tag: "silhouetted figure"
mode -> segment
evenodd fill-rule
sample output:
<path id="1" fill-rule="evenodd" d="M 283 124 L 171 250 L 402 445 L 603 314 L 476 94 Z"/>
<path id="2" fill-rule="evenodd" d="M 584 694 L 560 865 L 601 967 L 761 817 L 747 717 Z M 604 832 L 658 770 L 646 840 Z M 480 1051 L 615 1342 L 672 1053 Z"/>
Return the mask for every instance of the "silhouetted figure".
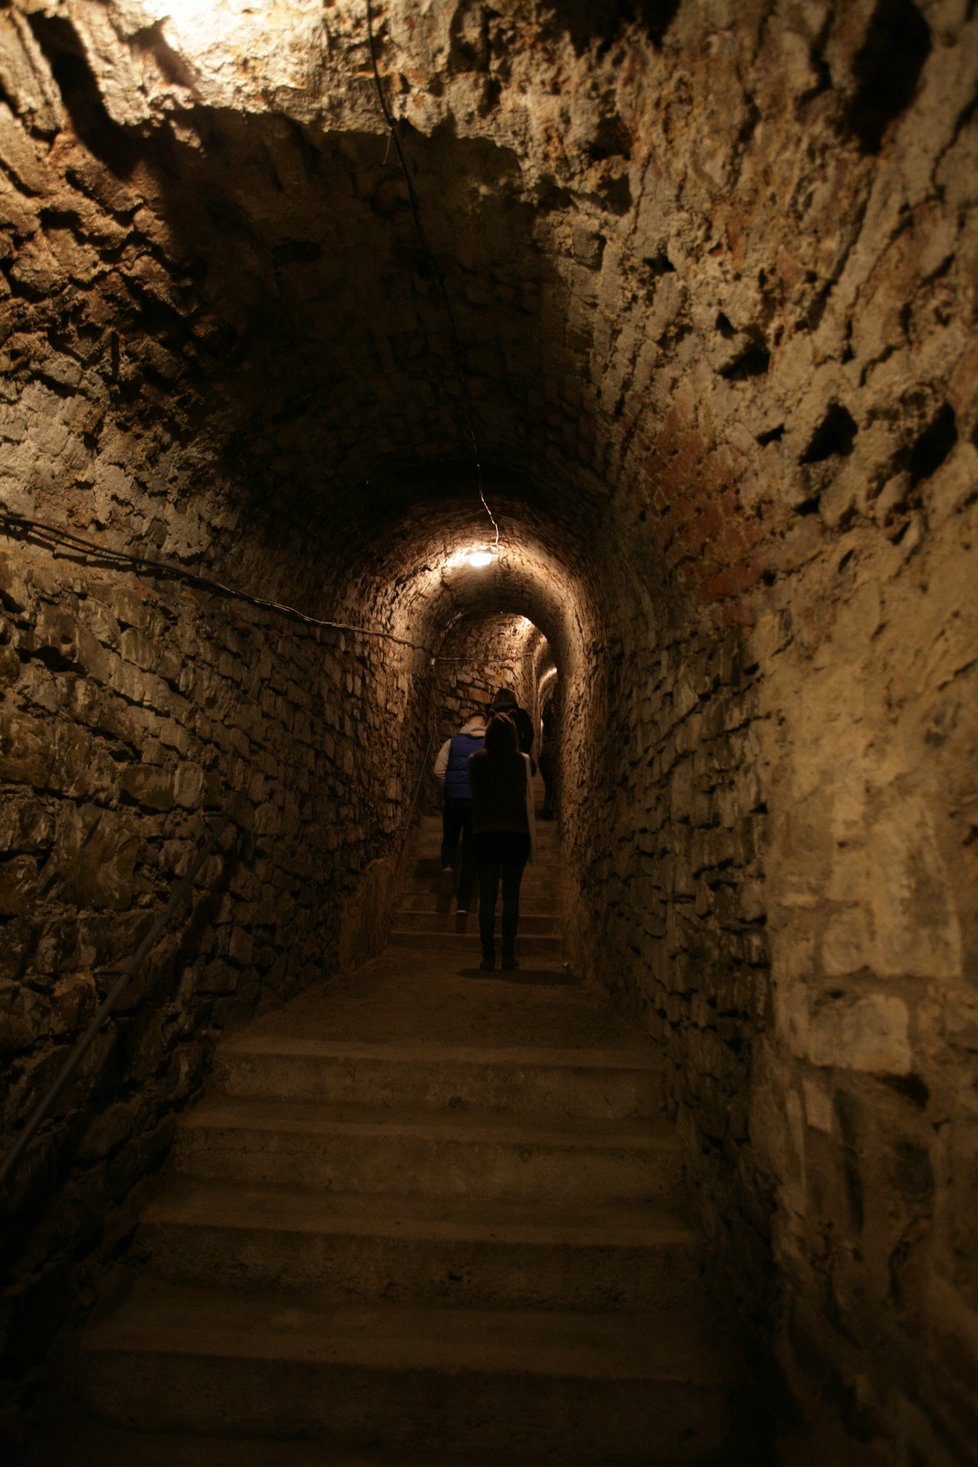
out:
<path id="1" fill-rule="evenodd" d="M 468 719 L 464 725 L 443 744 L 436 757 L 432 772 L 443 786 L 443 835 L 441 853 L 443 876 L 450 877 L 452 887 L 456 889 L 457 912 L 467 912 L 475 871 L 471 819 L 472 804 L 468 770 L 469 757 L 482 748 L 486 730 L 484 717 L 479 713 Z M 460 845 L 461 858 L 457 889 L 454 874 Z"/>
<path id="2" fill-rule="evenodd" d="M 496 712 L 506 713 L 512 720 L 517 732 L 519 749 L 530 757 L 532 774 L 536 774 L 536 766 L 531 753 L 534 740 L 534 730 L 532 720 L 528 712 L 520 706 L 511 690 L 501 687 L 495 694 L 489 709 L 489 716 Z"/>
<path id="3" fill-rule="evenodd" d="M 472 808 L 473 841 L 479 881 L 479 923 L 483 970 L 493 970 L 495 963 L 495 914 L 500 882 L 502 886 L 502 968 L 517 968 L 515 945 L 519 916 L 519 891 L 525 865 L 532 856 L 534 826 L 530 758 L 519 751 L 517 729 L 509 716 L 497 713 L 489 719 L 483 751 L 473 754 L 469 761 Z"/>
<path id="4" fill-rule="evenodd" d="M 542 818 L 549 820 L 553 819 L 555 814 L 554 793 L 554 781 L 556 750 L 556 717 L 553 696 L 547 702 L 541 714 L 541 742 L 539 760 L 539 767 L 544 786 L 544 798 L 541 814 Z"/>

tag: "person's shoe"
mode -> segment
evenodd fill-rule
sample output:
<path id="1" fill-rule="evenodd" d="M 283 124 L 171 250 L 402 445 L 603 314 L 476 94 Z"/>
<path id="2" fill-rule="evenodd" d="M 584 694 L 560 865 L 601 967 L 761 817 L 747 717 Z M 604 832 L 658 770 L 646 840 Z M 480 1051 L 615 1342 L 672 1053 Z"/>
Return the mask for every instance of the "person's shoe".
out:
<path id="1" fill-rule="evenodd" d="M 495 965 L 495 957 L 494 952 L 484 950 L 480 966 L 480 970 L 485 971 L 494 971 Z"/>
<path id="2" fill-rule="evenodd" d="M 501 961 L 501 969 L 518 969 L 519 965 L 515 954 L 504 954 Z"/>

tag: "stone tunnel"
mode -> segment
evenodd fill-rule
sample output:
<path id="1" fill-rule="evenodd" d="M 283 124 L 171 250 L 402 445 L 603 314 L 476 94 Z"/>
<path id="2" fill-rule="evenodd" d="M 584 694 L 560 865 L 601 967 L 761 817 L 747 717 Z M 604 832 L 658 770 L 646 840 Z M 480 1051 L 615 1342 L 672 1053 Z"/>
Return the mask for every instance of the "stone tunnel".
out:
<path id="1" fill-rule="evenodd" d="M 749 1331 L 765 1397 L 842 1432 L 849 1461 L 929 1467 L 978 1462 L 978 1106 L 978 573 L 978 17 L 973 0 L 494 0 L 275 0 L 8 0 L 0 9 L 0 510 L 0 987 L 4 1125 L 14 1138 L 231 797 L 247 806 L 244 852 L 221 887 L 160 940 L 6 1188 L 4 1314 L 8 1425 L 57 1337 L 91 1307 L 168 1152 L 175 1115 L 204 1085 L 216 1041 L 244 1017 L 366 959 L 384 944 L 413 816 L 432 805 L 431 749 L 494 685 L 512 685 L 535 718 L 554 699 L 567 959 L 644 1033 L 660 1055 L 717 1287 Z"/>

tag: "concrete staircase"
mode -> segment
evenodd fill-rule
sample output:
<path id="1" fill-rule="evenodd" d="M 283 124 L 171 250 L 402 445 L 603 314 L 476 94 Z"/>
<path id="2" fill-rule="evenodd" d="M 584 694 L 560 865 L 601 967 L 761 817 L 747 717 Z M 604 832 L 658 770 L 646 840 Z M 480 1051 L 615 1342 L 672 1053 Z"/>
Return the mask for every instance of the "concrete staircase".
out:
<path id="1" fill-rule="evenodd" d="M 178 1462 L 197 1467 L 421 1467 L 724 1462 L 729 1361 L 701 1311 L 700 1253 L 683 1213 L 681 1158 L 672 1129 L 662 1118 L 655 1058 L 564 965 L 556 930 L 554 859 L 527 874 L 517 973 L 480 973 L 476 915 L 456 919 L 438 890 L 437 821 L 423 821 L 417 867 L 387 951 L 359 972 L 330 982 L 223 1043 L 214 1088 L 179 1125 L 171 1182 L 144 1215 L 127 1298 L 77 1339 L 67 1374 L 78 1405 L 36 1458 L 68 1467 L 157 1467 Z M 540 846 L 553 858 L 556 831 L 545 825 Z"/>

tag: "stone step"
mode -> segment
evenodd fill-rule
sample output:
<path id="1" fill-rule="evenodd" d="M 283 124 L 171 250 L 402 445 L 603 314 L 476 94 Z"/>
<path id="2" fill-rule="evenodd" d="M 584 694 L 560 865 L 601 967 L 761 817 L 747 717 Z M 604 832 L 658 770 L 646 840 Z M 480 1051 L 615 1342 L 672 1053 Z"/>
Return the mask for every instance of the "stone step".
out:
<path id="1" fill-rule="evenodd" d="M 564 869 L 557 847 L 538 847 L 535 855 L 535 859 L 524 867 L 523 880 L 528 880 L 532 876 L 544 875 L 553 880 L 559 880 Z M 426 850 L 415 849 L 408 867 L 415 876 L 429 880 L 437 878 L 443 871 L 440 850 L 436 847 Z"/>
<path id="2" fill-rule="evenodd" d="M 561 845 L 558 831 L 552 822 L 543 822 L 538 820 L 536 824 L 536 834 L 534 852 L 537 861 L 558 862 L 560 858 Z M 441 825 L 440 821 L 435 829 L 421 833 L 416 837 L 412 847 L 412 852 L 417 859 L 432 860 L 439 860 L 441 855 Z"/>
<path id="3" fill-rule="evenodd" d="M 454 884 L 442 891 L 429 884 L 407 884 L 401 889 L 398 903 L 399 909 L 407 911 L 428 911 L 446 914 L 455 910 L 456 889 Z M 523 931 L 523 913 L 533 917 L 552 918 L 560 922 L 560 908 L 557 891 L 534 887 L 524 882 L 520 894 L 520 927 Z M 476 911 L 478 904 L 478 886 L 474 883 L 470 893 L 471 911 Z M 501 919 L 502 896 L 497 901 L 497 922 Z"/>
<path id="4" fill-rule="evenodd" d="M 93 1422 L 75 1423 L 68 1428 L 56 1429 L 34 1445 L 23 1459 L 18 1458 L 19 1467 L 128 1467 L 540 1467 L 539 1454 L 514 1456 L 509 1449 L 491 1453 L 440 1454 L 396 1448 L 390 1452 L 351 1448 L 338 1448 L 335 1444 L 266 1438 L 249 1438 L 168 1432 L 147 1433 Z M 564 1456 L 547 1457 L 547 1467 L 621 1467 L 622 1458 Z M 653 1467 L 689 1467 L 689 1461 L 668 1463 L 655 1457 Z"/>
<path id="5" fill-rule="evenodd" d="M 444 887 L 433 881 L 407 881 L 400 891 L 399 905 L 407 909 L 416 908 L 440 910 L 448 910 L 456 895 L 457 885 L 454 876 Z M 556 884 L 537 880 L 523 880 L 520 891 L 520 911 L 547 916 L 559 914 L 561 909 L 559 892 Z M 478 903 L 478 883 L 474 879 L 470 894 L 473 904 Z M 501 892 L 497 900 L 497 916 L 501 911 L 502 899 Z"/>
<path id="6" fill-rule="evenodd" d="M 469 923 L 463 931 L 432 928 L 426 929 L 400 929 L 396 922 L 390 933 L 390 941 L 401 946 L 420 948 L 428 947 L 436 943 L 440 948 L 465 952 L 471 949 L 475 958 L 479 958 L 479 944 L 478 921 L 475 914 L 469 914 Z M 563 937 L 558 933 L 526 933 L 521 928 L 518 932 L 516 943 L 517 958 L 524 958 L 528 965 L 533 963 L 535 955 L 558 953 L 563 949 Z"/>
<path id="7" fill-rule="evenodd" d="M 456 912 L 454 905 L 444 901 L 439 905 L 439 899 L 430 897 L 425 905 L 421 895 L 411 897 L 411 907 L 403 907 L 394 913 L 393 926 L 400 932 L 419 930 L 440 932 L 478 931 L 478 912 L 474 902 L 467 915 L 469 925 L 465 925 L 466 914 Z M 525 912 L 521 910 L 519 920 L 519 935 L 554 935 L 559 929 L 559 917 L 552 913 Z M 497 907 L 496 924 L 497 936 L 501 928 L 501 912 Z"/>
<path id="8" fill-rule="evenodd" d="M 283 1100 L 303 1100 L 398 1108 L 475 1109 L 540 1116 L 588 1116 L 609 1119 L 658 1114 L 663 1094 L 662 1072 L 646 1046 L 576 1049 L 455 1046 L 441 1048 L 428 1044 L 361 1043 L 264 1034 L 248 1030 L 223 1042 L 216 1057 L 216 1079 L 228 1095 Z"/>
<path id="9" fill-rule="evenodd" d="M 487 1111 L 390 1111 L 379 1108 L 228 1098 L 206 1099 L 180 1119 L 173 1149 L 178 1172 L 202 1179 L 372 1193 L 438 1195 L 597 1203 L 642 1200 L 667 1193 L 682 1182 L 681 1154 L 673 1129 L 663 1121 L 574 1118 L 534 1122 Z"/>
<path id="10" fill-rule="evenodd" d="M 441 815 L 426 814 L 422 816 L 415 826 L 414 837 L 417 848 L 439 853 L 441 844 L 443 827 Z M 535 809 L 535 828 L 537 844 L 551 844 L 558 847 L 560 840 L 560 823 L 553 820 L 544 820 L 540 813 L 540 802 Z"/>
<path id="11" fill-rule="evenodd" d="M 183 1181 L 149 1206 L 140 1228 L 138 1245 L 156 1274 L 176 1282 L 227 1287 L 276 1287 L 305 1292 L 311 1289 L 338 1302 L 434 1304 L 460 1307 L 635 1311 L 680 1306 L 695 1307 L 701 1290 L 700 1255 L 694 1233 L 666 1201 L 652 1205 L 563 1208 L 555 1218 L 534 1203 L 506 1203 L 493 1199 L 438 1199 L 337 1194 Z"/>
<path id="12" fill-rule="evenodd" d="M 563 869 L 559 846 L 555 841 L 545 840 L 541 841 L 538 837 L 534 850 L 534 858 L 532 862 L 528 862 L 524 869 L 524 880 L 532 874 L 544 872 L 558 878 Z M 442 871 L 440 841 L 423 845 L 415 845 L 412 852 L 411 869 L 417 874 L 430 878 L 438 875 Z"/>
<path id="13" fill-rule="evenodd" d="M 529 876 L 530 871 L 552 871 L 556 874 L 563 870 L 559 842 L 546 839 L 541 840 L 538 832 L 537 843 L 534 847 L 534 860 L 527 862 L 523 876 Z M 436 876 L 441 869 L 441 833 L 438 831 L 438 838 L 433 841 L 415 842 L 411 854 L 413 868 L 429 876 Z"/>
<path id="14" fill-rule="evenodd" d="M 522 890 L 529 881 L 546 881 L 558 886 L 562 873 L 562 866 L 556 859 L 542 854 L 540 858 L 525 867 L 522 882 Z M 443 869 L 438 851 L 424 855 L 418 855 L 410 868 L 410 879 L 418 881 L 435 882 L 443 873 Z"/>
<path id="15" fill-rule="evenodd" d="M 456 1452 L 499 1452 L 544 1463 L 571 1441 L 582 1458 L 619 1457 L 648 1465 L 662 1460 L 694 1462 L 719 1447 L 723 1434 L 726 1363 L 713 1340 L 669 1311 L 632 1314 L 340 1306 L 278 1292 L 223 1292 L 142 1280 L 115 1315 L 93 1326 L 81 1339 L 73 1374 L 82 1400 L 98 1418 L 124 1426 L 137 1419 L 143 1429 L 318 1440 L 332 1446 Z"/>
<path id="16" fill-rule="evenodd" d="M 560 863 L 561 844 L 557 833 L 550 823 L 537 822 L 535 845 L 533 846 L 534 862 L 530 865 L 546 862 Z M 412 847 L 412 854 L 419 860 L 434 860 L 440 863 L 441 851 L 441 824 L 436 829 L 425 833 L 416 838 Z"/>

